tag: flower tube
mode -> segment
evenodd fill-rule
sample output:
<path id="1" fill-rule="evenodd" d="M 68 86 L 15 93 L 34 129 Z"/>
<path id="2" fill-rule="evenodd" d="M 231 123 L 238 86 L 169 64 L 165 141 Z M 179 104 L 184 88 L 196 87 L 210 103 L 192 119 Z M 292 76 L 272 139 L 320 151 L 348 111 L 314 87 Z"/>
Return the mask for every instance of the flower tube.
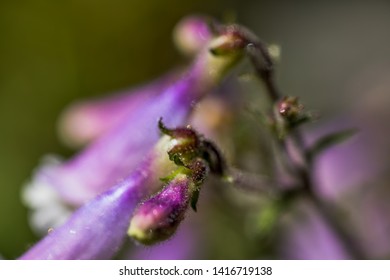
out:
<path id="1" fill-rule="evenodd" d="M 132 174 L 109 190 L 83 205 L 61 226 L 48 232 L 50 233 L 23 255 L 20 259 L 105 259 L 112 258 L 120 249 L 125 239 L 127 226 L 131 223 L 127 233 L 139 242 L 149 245 L 168 239 L 172 236 L 183 219 L 190 203 L 195 212 L 200 189 L 210 170 L 213 171 L 212 164 L 216 162 L 206 155 L 216 150 L 210 150 L 211 143 L 189 127 L 167 128 L 160 119 L 159 128 L 162 134 L 159 141 L 143 162 Z M 135 212 L 131 217 L 136 205 L 142 200 Z M 166 187 L 161 187 L 163 181 Z"/>
<path id="2" fill-rule="evenodd" d="M 179 79 L 160 94 L 152 98 L 131 112 L 106 134 L 99 138 L 80 153 L 68 161 L 55 166 L 47 166 L 38 172 L 30 185 L 43 184 L 53 186 L 69 204 L 80 205 L 106 190 L 108 186 L 114 185 L 128 174 L 134 170 L 146 153 L 156 142 L 159 136 L 154 124 L 161 116 L 169 126 L 177 126 L 183 124 L 197 101 L 213 89 L 227 73 L 240 59 L 244 53 L 245 45 L 236 42 L 240 40 L 235 34 L 224 33 L 216 36 L 199 54 L 188 71 L 184 74 Z M 209 50 L 224 50 L 216 55 Z"/>
<path id="3" fill-rule="evenodd" d="M 139 201 L 155 192 L 160 186 L 159 178 L 171 172 L 176 167 L 168 159 L 166 152 L 171 145 L 172 140 L 167 137 L 163 137 L 142 164 L 127 178 L 93 200 L 83 206 L 76 211 L 65 224 L 51 231 L 39 242 L 24 254 L 20 259 L 108 259 L 113 257 L 119 250 L 125 239 L 130 218 L 135 207 Z"/>
<path id="4" fill-rule="evenodd" d="M 58 123 L 58 128 L 61 139 L 68 145 L 73 147 L 77 147 L 85 145 L 105 134 L 131 112 L 147 103 L 150 99 L 162 92 L 179 78 L 184 69 L 177 69 L 147 84 L 105 97 L 92 100 L 79 101 L 72 104 L 62 113 Z M 207 17 L 198 15 L 185 17 L 177 24 L 173 33 L 175 44 L 179 51 L 189 57 L 193 58 L 210 40 L 212 36 L 209 29 Z"/>
<path id="5" fill-rule="evenodd" d="M 118 93 L 102 98 L 91 100 L 79 101 L 71 105 L 62 113 L 58 122 L 58 130 L 61 140 L 69 146 L 74 147 L 80 147 L 92 142 L 108 132 L 130 114 L 138 108 L 144 106 L 152 99 L 176 80 L 179 75 L 179 70 L 167 74 L 147 84 L 143 85 Z"/>

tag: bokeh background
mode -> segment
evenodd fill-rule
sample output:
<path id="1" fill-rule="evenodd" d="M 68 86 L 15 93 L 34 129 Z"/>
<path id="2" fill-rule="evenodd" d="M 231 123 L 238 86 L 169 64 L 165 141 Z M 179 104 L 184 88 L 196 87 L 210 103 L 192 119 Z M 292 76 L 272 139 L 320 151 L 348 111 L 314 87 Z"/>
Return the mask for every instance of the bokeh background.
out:
<path id="1" fill-rule="evenodd" d="M 209 14 L 221 19 L 235 19 L 240 23 L 246 25 L 267 42 L 278 44 L 281 48 L 281 60 L 277 66 L 278 82 L 285 93 L 299 96 L 306 106 L 321 112 L 322 119 L 330 121 L 342 117 L 359 119 L 375 129 L 367 144 L 356 148 L 353 159 L 361 164 L 352 167 L 349 174 L 329 174 L 327 184 L 329 196 L 335 191 L 332 179 L 342 180 L 343 176 L 356 179 L 345 184 L 362 183 L 361 173 L 375 174 L 377 184 L 386 188 L 388 184 L 389 143 L 390 67 L 390 1 L 299 1 L 199 0 L 195 1 L 117 0 L 67 0 L 52 1 L 46 0 L 1 0 L 0 5 L 0 254 L 5 258 L 16 258 L 37 238 L 28 227 L 27 211 L 21 203 L 20 190 L 32 173 L 43 154 L 52 153 L 69 156 L 74 152 L 66 148 L 58 139 L 56 124 L 59 115 L 66 105 L 78 99 L 102 95 L 144 82 L 161 74 L 181 62 L 182 58 L 172 45 L 172 28 L 184 15 L 202 13 Z M 369 166 L 374 166 L 374 172 L 366 172 Z M 324 121 L 319 121 L 316 126 L 321 126 Z M 323 169 L 333 170 L 325 165 Z"/>

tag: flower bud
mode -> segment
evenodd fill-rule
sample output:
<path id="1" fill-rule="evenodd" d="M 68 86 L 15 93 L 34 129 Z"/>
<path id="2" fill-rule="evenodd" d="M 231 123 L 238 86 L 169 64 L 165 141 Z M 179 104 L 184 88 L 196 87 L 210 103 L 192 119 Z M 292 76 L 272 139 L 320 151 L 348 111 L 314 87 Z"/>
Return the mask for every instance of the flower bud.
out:
<path id="1" fill-rule="evenodd" d="M 299 126 L 312 120 L 313 116 L 311 113 L 304 110 L 304 106 L 299 101 L 298 97 L 290 96 L 286 96 L 276 102 L 273 108 L 273 115 L 270 120 L 269 124 L 278 137 L 279 139 L 283 139 L 295 128 Z"/>
<path id="2" fill-rule="evenodd" d="M 277 104 L 278 108 L 278 111 L 280 115 L 288 119 L 296 119 L 301 113 L 303 109 L 303 105 L 299 103 L 299 101 L 297 97 L 286 96 Z"/>
<path id="3" fill-rule="evenodd" d="M 193 56 L 197 54 L 207 43 L 211 38 L 212 35 L 209 29 L 208 23 L 211 19 L 207 17 L 203 16 L 188 16 L 183 19 L 176 25 L 173 36 L 174 41 L 177 48 L 183 53 L 188 56 Z"/>
<path id="4" fill-rule="evenodd" d="M 139 207 L 135 210 L 127 234 L 139 242 L 146 245 L 151 245 L 158 242 L 163 241 L 171 237 L 175 232 L 178 226 L 183 219 L 191 198 L 192 188 L 191 180 L 185 175 L 179 174 L 159 193 L 139 205 Z"/>

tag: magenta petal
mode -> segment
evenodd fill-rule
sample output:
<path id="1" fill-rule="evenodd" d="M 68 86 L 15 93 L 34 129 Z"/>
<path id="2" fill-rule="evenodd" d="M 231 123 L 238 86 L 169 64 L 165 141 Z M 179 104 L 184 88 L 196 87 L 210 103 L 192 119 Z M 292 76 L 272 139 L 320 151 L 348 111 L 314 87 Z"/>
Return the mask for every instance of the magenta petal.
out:
<path id="1" fill-rule="evenodd" d="M 144 186 L 146 180 L 145 173 L 140 171 L 133 174 L 133 175 L 113 188 L 84 206 L 74 213 L 70 219 L 62 226 L 56 229 L 39 242 L 23 255 L 20 259 L 108 259 L 113 257 L 118 251 L 124 241 L 132 212 L 139 200 L 146 195 L 147 190 Z"/>
<path id="2" fill-rule="evenodd" d="M 162 116 L 167 124 L 174 127 L 183 123 L 189 113 L 193 99 L 194 87 L 188 78 L 181 81 L 181 82 L 170 88 L 163 94 L 150 100 L 148 106 L 139 107 L 126 118 L 112 131 L 96 141 L 81 153 L 74 158 L 62 165 L 57 166 L 40 174 L 42 180 L 47 180 L 49 184 L 55 186 L 66 200 L 77 205 L 89 200 L 105 190 L 107 186 L 111 186 L 131 172 L 139 163 L 147 152 L 157 141 L 159 137 L 157 126 L 158 119 Z"/>
<path id="3" fill-rule="evenodd" d="M 35 177 L 29 185 L 48 185 L 57 190 L 68 203 L 76 205 L 81 205 L 106 190 L 108 186 L 112 186 L 132 172 L 147 152 L 157 141 L 159 134 L 156 124 L 160 118 L 164 118 L 164 123 L 169 127 L 183 126 L 196 103 L 207 93 L 214 89 L 215 87 L 228 72 L 242 57 L 243 49 L 230 42 L 236 38 L 232 36 L 221 35 L 212 40 L 200 53 L 188 71 L 174 83 L 157 96 L 149 96 L 142 106 L 136 108 L 122 119 L 114 128 L 93 143 L 75 157 L 63 164 L 43 168 Z M 232 44 L 233 48 L 228 53 L 215 56 L 208 50 L 212 47 L 218 47 Z"/>
<path id="4" fill-rule="evenodd" d="M 163 92 L 165 88 L 175 81 L 179 75 L 179 69 L 163 76 L 150 83 L 116 94 L 100 99 L 77 102 L 65 110 L 60 119 L 59 124 L 59 131 L 61 136 L 66 143 L 72 146 L 78 146 L 86 144 L 100 136 L 114 126 L 131 111 L 140 106 L 151 96 Z M 199 53 L 211 39 L 212 35 L 209 29 L 209 18 L 201 15 L 184 17 L 175 27 L 174 36 L 174 40 L 179 50 L 192 57 Z"/>
<path id="5" fill-rule="evenodd" d="M 77 146 L 84 145 L 103 135 L 118 124 L 124 118 L 139 107 L 143 107 L 146 103 L 150 101 L 150 98 L 162 92 L 176 79 L 178 75 L 177 70 L 147 84 L 103 98 L 92 100 L 77 102 L 64 111 L 59 121 L 59 133 L 64 142 L 71 146 Z"/>

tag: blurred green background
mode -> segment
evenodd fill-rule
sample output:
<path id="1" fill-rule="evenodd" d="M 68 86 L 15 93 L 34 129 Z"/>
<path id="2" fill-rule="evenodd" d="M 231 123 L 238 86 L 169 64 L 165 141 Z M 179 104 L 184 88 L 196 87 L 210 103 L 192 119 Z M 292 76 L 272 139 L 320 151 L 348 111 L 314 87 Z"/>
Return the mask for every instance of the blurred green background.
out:
<path id="1" fill-rule="evenodd" d="M 381 99 L 379 107 L 389 104 L 389 84 L 379 93 L 372 90 L 390 79 L 390 1 L 307 1 L 191 0 L 187 1 L 125 0 L 96 1 L 86 0 L 51 1 L 47 0 L 1 0 L 0 5 L 0 254 L 5 258 L 16 258 L 37 239 L 28 227 L 26 210 L 20 201 L 20 189 L 32 173 L 42 155 L 49 153 L 71 155 L 72 151 L 65 148 L 59 141 L 56 133 L 56 121 L 62 109 L 76 99 L 102 95 L 140 83 L 157 76 L 180 62 L 181 58 L 173 47 L 171 36 L 174 25 L 185 15 L 196 13 L 206 13 L 220 18 L 235 15 L 238 22 L 248 26 L 267 42 L 280 44 L 282 51 L 282 58 L 277 70 L 281 86 L 288 94 L 301 96 L 307 106 L 318 109 L 324 117 L 354 108 L 368 96 Z"/>

